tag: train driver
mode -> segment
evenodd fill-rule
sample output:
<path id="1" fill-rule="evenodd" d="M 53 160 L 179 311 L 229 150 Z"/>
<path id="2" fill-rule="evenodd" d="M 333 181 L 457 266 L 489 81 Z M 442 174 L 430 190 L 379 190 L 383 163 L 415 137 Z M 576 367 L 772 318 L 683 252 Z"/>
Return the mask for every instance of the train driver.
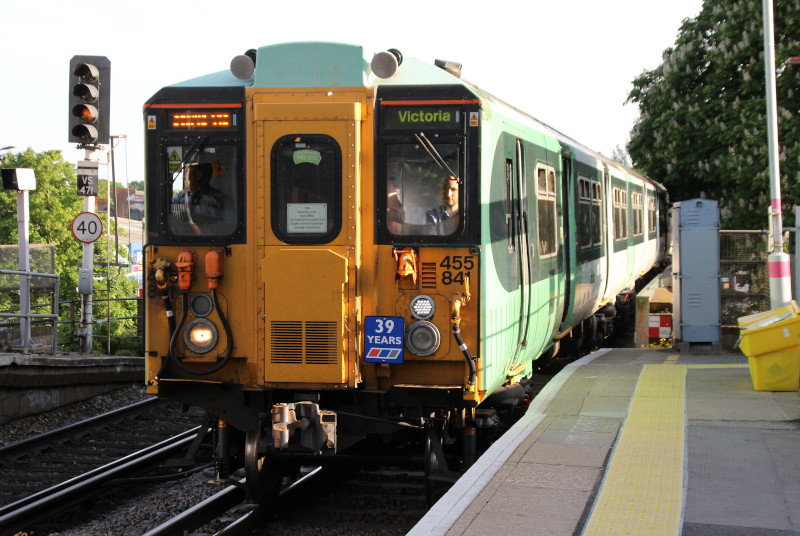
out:
<path id="1" fill-rule="evenodd" d="M 442 188 L 441 192 L 443 204 L 438 207 L 431 210 L 426 213 L 426 219 L 428 223 L 434 225 L 437 235 L 449 235 L 457 230 L 459 222 L 459 181 L 455 176 L 450 176 L 442 181 Z"/>
<path id="2" fill-rule="evenodd" d="M 224 218 L 224 211 L 232 209 L 232 203 L 226 194 L 210 185 L 213 174 L 213 169 L 210 163 L 190 164 L 184 168 L 184 190 L 178 192 L 172 197 L 173 212 L 178 212 L 184 214 L 190 224 L 203 225 L 221 222 Z"/>

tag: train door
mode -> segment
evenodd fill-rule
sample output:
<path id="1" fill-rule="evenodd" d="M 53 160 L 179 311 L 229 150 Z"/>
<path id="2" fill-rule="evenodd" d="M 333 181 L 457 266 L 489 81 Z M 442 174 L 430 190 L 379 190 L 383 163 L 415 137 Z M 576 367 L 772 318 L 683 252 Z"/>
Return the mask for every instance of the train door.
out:
<path id="1" fill-rule="evenodd" d="M 528 330 L 530 321 L 531 295 L 531 269 L 530 241 L 525 162 L 522 141 L 516 140 L 516 166 L 514 180 L 514 197 L 513 201 L 516 205 L 517 225 L 519 232 L 517 236 L 519 241 L 518 246 L 519 255 L 517 257 L 519 265 L 521 299 L 520 300 L 520 323 L 517 354 L 527 344 Z"/>
<path id="2" fill-rule="evenodd" d="M 292 387 L 355 386 L 357 341 L 355 276 L 358 250 L 358 211 L 359 143 L 361 108 L 358 102 L 277 104 L 256 102 L 254 106 L 256 138 L 255 166 L 258 171 L 257 197 L 259 206 L 256 225 L 261 253 L 260 280 L 263 326 L 263 374 L 266 385 Z"/>
<path id="3" fill-rule="evenodd" d="M 570 325 L 574 303 L 572 287 L 574 271 L 573 260 L 576 255 L 576 241 L 572 237 L 574 232 L 587 231 L 573 229 L 570 222 L 571 218 L 576 212 L 574 200 L 574 193 L 571 187 L 572 181 L 572 154 L 563 149 L 561 182 L 562 196 L 562 218 L 563 236 L 561 245 L 562 249 L 564 268 L 564 305 L 559 331 Z"/>

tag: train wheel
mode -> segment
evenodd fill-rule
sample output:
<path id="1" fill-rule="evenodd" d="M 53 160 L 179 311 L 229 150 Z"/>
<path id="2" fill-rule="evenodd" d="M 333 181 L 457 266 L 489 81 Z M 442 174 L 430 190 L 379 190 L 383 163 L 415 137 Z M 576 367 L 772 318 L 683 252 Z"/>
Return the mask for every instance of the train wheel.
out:
<path id="1" fill-rule="evenodd" d="M 599 336 L 598 331 L 598 320 L 596 315 L 593 315 L 584 321 L 584 350 L 586 354 L 590 353 L 596 349 L 599 345 L 598 340 Z"/>
<path id="2" fill-rule="evenodd" d="M 282 474 L 270 466 L 266 455 L 260 430 L 251 430 L 247 432 L 245 446 L 245 461 L 246 489 L 251 500 L 258 503 L 264 503 L 274 500 L 280 491 L 282 483 Z"/>
<path id="3" fill-rule="evenodd" d="M 456 481 L 452 477 L 443 450 L 441 434 L 430 425 L 428 425 L 425 441 L 425 474 L 426 496 L 429 505 L 433 505 L 452 485 Z"/>

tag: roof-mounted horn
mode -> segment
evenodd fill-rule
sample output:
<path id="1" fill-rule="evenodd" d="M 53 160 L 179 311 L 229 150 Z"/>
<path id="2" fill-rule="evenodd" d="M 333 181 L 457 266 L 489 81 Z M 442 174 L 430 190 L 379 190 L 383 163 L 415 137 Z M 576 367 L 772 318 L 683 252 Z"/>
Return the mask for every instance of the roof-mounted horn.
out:
<path id="1" fill-rule="evenodd" d="M 378 78 L 387 79 L 394 75 L 403 61 L 403 55 L 396 49 L 389 49 L 375 54 L 370 65 L 372 71 Z"/>
<path id="2" fill-rule="evenodd" d="M 441 68 L 447 72 L 458 78 L 461 78 L 462 64 L 454 62 L 444 60 L 436 59 L 434 63 L 437 67 Z"/>

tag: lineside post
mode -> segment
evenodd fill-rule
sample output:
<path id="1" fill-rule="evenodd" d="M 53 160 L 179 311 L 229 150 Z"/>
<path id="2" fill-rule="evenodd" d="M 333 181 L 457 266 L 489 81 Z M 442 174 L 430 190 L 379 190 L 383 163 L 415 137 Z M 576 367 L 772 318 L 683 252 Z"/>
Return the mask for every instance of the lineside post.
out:
<path id="1" fill-rule="evenodd" d="M 94 255 L 94 242 L 88 243 L 84 242 L 82 246 L 82 264 L 79 270 L 78 289 L 81 296 L 81 319 L 78 332 L 80 352 L 90 354 L 92 350 L 94 317 L 93 316 L 93 277 Z M 89 188 L 88 193 L 95 195 L 85 195 L 83 212 L 95 213 L 96 190 Z M 93 156 L 98 146 L 84 146 L 86 162 L 96 162 L 97 158 Z M 95 187 L 97 178 L 95 176 Z"/>
<path id="2" fill-rule="evenodd" d="M 776 82 L 773 12 L 773 0 L 762 0 L 763 14 L 765 65 L 769 162 L 771 203 L 770 218 L 772 237 L 768 265 L 770 284 L 770 296 L 771 310 L 786 305 L 791 301 L 791 269 L 789 255 L 783 252 L 782 238 L 783 234 L 780 181 L 779 155 L 776 104 Z"/>

